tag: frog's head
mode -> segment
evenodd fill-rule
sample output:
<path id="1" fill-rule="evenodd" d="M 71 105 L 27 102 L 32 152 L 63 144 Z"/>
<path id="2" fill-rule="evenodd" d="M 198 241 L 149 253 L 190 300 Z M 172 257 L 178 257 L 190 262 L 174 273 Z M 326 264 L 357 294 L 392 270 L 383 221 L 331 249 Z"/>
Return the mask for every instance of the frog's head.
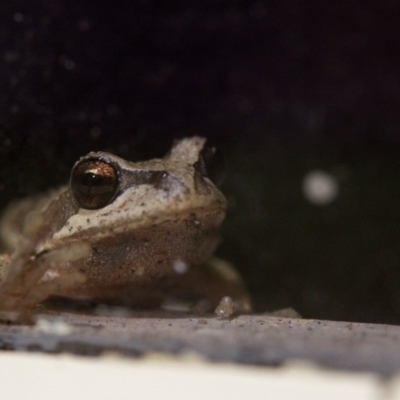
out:
<path id="1" fill-rule="evenodd" d="M 204 216 L 214 215 L 215 225 L 219 225 L 225 215 L 226 199 L 217 187 L 221 180 L 223 165 L 222 156 L 215 147 L 207 146 L 205 138 L 192 137 L 176 141 L 167 155 L 163 158 L 142 162 L 132 163 L 109 153 L 101 152 L 93 152 L 80 159 L 72 169 L 69 187 L 69 195 L 76 211 L 67 221 L 64 227 L 55 234 L 54 238 L 59 239 L 79 236 L 84 232 L 95 232 L 96 236 L 105 236 L 111 233 L 126 232 L 143 227 L 153 226 L 170 221 L 186 220 L 188 216 L 201 222 Z"/>

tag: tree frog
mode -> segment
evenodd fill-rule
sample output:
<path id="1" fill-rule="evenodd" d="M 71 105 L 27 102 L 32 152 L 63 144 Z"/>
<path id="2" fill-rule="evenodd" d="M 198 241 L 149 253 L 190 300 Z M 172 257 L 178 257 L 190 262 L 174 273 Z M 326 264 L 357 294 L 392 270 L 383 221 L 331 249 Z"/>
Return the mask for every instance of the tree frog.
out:
<path id="1" fill-rule="evenodd" d="M 218 151 L 206 143 L 206 138 L 190 137 L 176 141 L 171 149 L 164 157 L 141 162 L 130 162 L 107 152 L 92 152 L 78 160 L 72 169 L 69 184 L 45 194 L 24 199 L 10 205 L 0 221 L 0 235 L 7 253 L 0 256 L 0 311 L 31 310 L 39 303 L 55 297 L 115 304 L 131 307 L 143 307 L 156 306 L 169 297 L 198 301 L 205 300 L 214 308 L 222 299 L 231 298 L 238 312 L 250 311 L 250 299 L 242 279 L 231 265 L 212 257 L 219 240 L 219 228 L 225 216 L 226 199 L 217 186 L 220 179 L 220 159 Z"/>

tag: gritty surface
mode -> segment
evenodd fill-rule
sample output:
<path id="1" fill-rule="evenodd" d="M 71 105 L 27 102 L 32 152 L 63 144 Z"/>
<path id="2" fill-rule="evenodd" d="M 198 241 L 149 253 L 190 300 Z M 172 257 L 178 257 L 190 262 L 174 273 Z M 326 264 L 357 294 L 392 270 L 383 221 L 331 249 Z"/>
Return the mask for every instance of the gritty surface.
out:
<path id="1" fill-rule="evenodd" d="M 210 360 L 263 365 L 280 365 L 288 361 L 297 360 L 311 361 L 323 366 L 349 370 L 360 370 L 377 372 L 386 375 L 393 374 L 400 370 L 400 327 L 395 326 L 271 317 L 263 315 L 243 315 L 230 320 L 220 320 L 213 316 L 205 317 L 190 316 L 182 313 L 136 312 L 128 315 L 82 315 L 69 313 L 41 315 L 35 326 L 15 325 L 0 325 L 0 346 L 4 349 L 31 350 L 50 352 L 64 351 L 88 355 L 100 354 L 105 351 L 116 351 L 126 355 L 141 356 L 154 351 L 169 353 L 195 352 Z"/>

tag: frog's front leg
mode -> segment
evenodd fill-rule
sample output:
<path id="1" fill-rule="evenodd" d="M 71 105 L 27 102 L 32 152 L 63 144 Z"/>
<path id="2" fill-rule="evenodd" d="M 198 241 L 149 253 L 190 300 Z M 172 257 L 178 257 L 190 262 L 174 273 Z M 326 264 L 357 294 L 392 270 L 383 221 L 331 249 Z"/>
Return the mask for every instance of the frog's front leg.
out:
<path id="1" fill-rule="evenodd" d="M 0 286 L 0 311 L 24 311 L 32 308 L 37 304 L 45 300 L 51 295 L 57 293 L 57 291 L 84 282 L 84 277 L 79 272 L 71 271 L 53 279 L 44 279 L 46 272 L 57 266 L 73 261 L 88 257 L 91 252 L 91 248 L 89 244 L 84 242 L 77 242 L 58 250 L 56 249 L 44 251 L 39 254 L 30 254 L 27 252 L 18 254 L 12 257 L 7 255 L 0 256 L 1 281 Z"/>
<path id="2" fill-rule="evenodd" d="M 34 276 L 38 274 L 38 269 L 27 265 L 29 262 L 29 258 L 12 256 L 9 254 L 0 255 L 0 320 L 5 321 L 32 322 L 30 311 L 36 303 L 28 300 L 27 295 L 31 286 L 35 286 L 35 281 Z"/>

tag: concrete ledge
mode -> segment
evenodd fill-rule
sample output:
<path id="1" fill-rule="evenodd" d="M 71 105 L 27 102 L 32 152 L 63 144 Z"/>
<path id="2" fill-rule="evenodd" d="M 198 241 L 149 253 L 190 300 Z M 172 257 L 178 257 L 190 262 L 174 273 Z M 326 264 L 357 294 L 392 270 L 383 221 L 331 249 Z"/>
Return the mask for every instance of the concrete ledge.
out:
<path id="1" fill-rule="evenodd" d="M 68 352 L 94 355 L 109 351 L 116 351 L 126 355 L 141 356 L 152 351 L 177 354 L 188 352 L 194 352 L 210 360 L 262 365 L 279 365 L 292 360 L 303 360 L 313 362 L 323 366 L 348 370 L 371 371 L 384 375 L 395 374 L 400 368 L 400 327 L 395 326 L 326 321 L 281 318 L 262 315 L 243 315 L 230 320 L 220 320 L 213 316 L 206 317 L 190 316 L 182 313 L 137 312 L 122 316 L 83 315 L 68 313 L 40 315 L 35 326 L 15 325 L 0 325 L 0 348 L 20 350 L 52 352 Z"/>

